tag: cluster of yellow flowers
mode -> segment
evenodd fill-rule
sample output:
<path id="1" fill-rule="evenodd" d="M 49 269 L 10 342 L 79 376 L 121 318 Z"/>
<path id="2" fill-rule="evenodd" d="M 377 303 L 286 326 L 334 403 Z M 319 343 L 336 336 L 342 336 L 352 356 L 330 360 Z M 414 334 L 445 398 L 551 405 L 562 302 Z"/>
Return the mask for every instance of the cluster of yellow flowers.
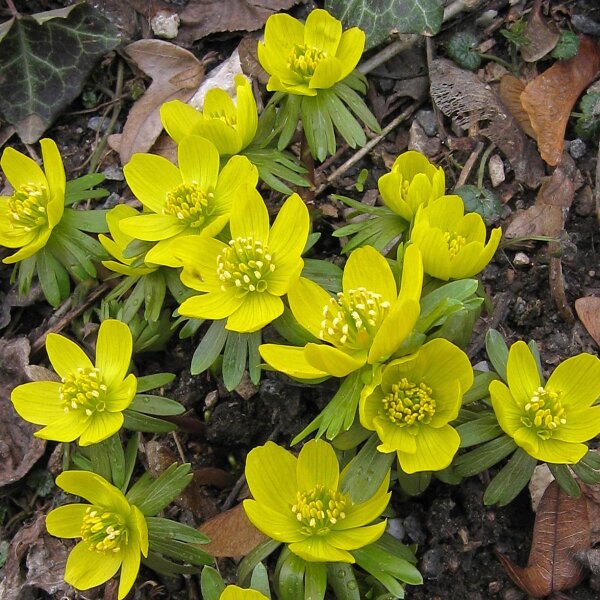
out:
<path id="1" fill-rule="evenodd" d="M 183 286 L 184 292 L 176 295 L 179 316 L 221 323 L 222 345 L 209 349 L 215 360 L 227 342 L 240 339 L 273 370 L 314 385 L 329 377 L 343 379 L 339 394 L 299 439 L 318 428 L 332 443 L 316 438 L 305 443 L 297 456 L 272 442 L 249 451 L 245 471 L 252 498 L 244 501 L 245 512 L 254 525 L 305 563 L 356 563 L 359 550 L 371 547 L 384 535 L 392 464 L 402 476 L 451 469 L 463 440 L 458 419 L 465 397 L 478 377 L 460 343 L 443 325 L 466 314 L 462 330 L 472 334 L 472 318 L 480 305 L 473 278 L 485 268 L 498 248 L 502 231 L 497 227 L 488 235 L 481 215 L 466 212 L 461 197 L 447 194 L 444 171 L 415 150 L 403 153 L 377 183 L 383 204 L 373 218 L 398 226 L 389 238 L 362 246 L 358 237 L 348 243 L 348 256 L 337 290 L 317 281 L 302 256 L 311 244 L 309 211 L 298 193 L 288 194 L 271 225 L 268 208 L 256 186 L 274 173 L 301 173 L 271 169 L 284 156 L 256 139 L 260 119 L 251 86 L 244 76 L 235 77 L 237 103 L 222 89 L 208 92 L 202 112 L 176 100 L 161 106 L 163 127 L 177 144 L 177 165 L 156 154 L 137 153 L 124 168 L 126 183 L 144 208 L 142 212 L 124 203 L 101 215 L 105 225 L 85 228 L 78 211 L 67 207 L 68 186 L 58 148 L 51 139 L 41 140 L 44 171 L 31 159 L 8 147 L 0 164 L 14 192 L 0 198 L 0 244 L 16 251 L 3 262 L 19 264 L 19 284 L 24 290 L 37 270 L 45 295 L 56 305 L 69 289 L 69 274 L 77 281 L 97 274 L 88 259 L 70 259 L 86 248 L 110 270 L 133 282 L 144 282 L 146 302 L 158 301 L 157 321 L 167 287 Z M 479 395 L 471 398 L 483 419 L 495 414 L 499 432 L 533 459 L 556 464 L 576 464 L 585 457 L 589 440 L 600 434 L 600 359 L 585 353 L 561 363 L 545 384 L 530 347 L 517 341 Z M 58 380 L 27 383 L 12 390 L 12 404 L 22 418 L 41 427 L 36 437 L 84 446 L 104 443 L 121 431 L 138 392 L 138 378 L 129 373 L 134 344 L 129 324 L 109 318 L 100 324 L 94 364 L 80 347 L 62 335 L 49 334 L 45 346 Z M 364 33 L 355 28 L 342 32 L 342 24 L 324 10 L 314 10 L 304 24 L 283 13 L 269 18 L 257 55 L 270 77 L 266 89 L 277 92 L 274 105 L 284 130 L 295 130 L 299 118 L 312 151 L 321 159 L 323 147 L 314 116 L 317 105 L 323 109 L 327 150 L 337 121 L 327 111 L 344 97 L 354 111 L 358 76 L 353 72 L 364 50 Z M 81 590 L 100 585 L 120 571 L 119 600 L 125 597 L 134 584 L 141 561 L 152 550 L 151 515 L 138 498 L 93 472 L 66 470 L 55 481 L 61 488 L 90 502 L 57 507 L 47 517 L 47 529 L 55 536 L 81 539 L 69 556 L 64 579 Z M 336 448 L 353 449 L 366 440 L 373 440 L 374 460 L 385 466 L 377 484 L 362 495 L 348 481 L 357 461 L 340 466 Z M 263 328 L 285 316 L 289 340 L 261 343 Z M 261 592 L 229 586 L 219 596 L 223 600 L 266 598 Z M 380 252 L 389 241 L 397 253 Z M 82 231 L 101 234 L 98 243 Z M 325 582 L 325 571 L 312 571 Z"/>

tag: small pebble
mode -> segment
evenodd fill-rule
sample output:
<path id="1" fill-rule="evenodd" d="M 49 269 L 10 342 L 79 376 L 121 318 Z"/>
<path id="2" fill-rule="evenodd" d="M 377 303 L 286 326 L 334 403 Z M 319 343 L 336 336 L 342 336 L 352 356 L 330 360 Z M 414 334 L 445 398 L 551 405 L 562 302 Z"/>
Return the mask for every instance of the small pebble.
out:
<path id="1" fill-rule="evenodd" d="M 501 157 L 497 154 L 495 154 L 490 157 L 488 165 L 488 172 L 492 183 L 492 187 L 496 187 L 505 181 L 505 173 L 503 161 Z"/>
<path id="2" fill-rule="evenodd" d="M 104 132 L 107 128 L 109 123 L 109 119 L 103 118 L 99 116 L 94 116 L 89 119 L 87 125 L 88 128 L 94 131 Z"/>
<path id="3" fill-rule="evenodd" d="M 162 10 L 157 12 L 151 20 L 150 25 L 155 36 L 164 39 L 174 39 L 178 34 L 180 23 L 180 18 L 177 13 L 166 10 Z"/>
<path id="4" fill-rule="evenodd" d="M 426 551 L 423 556 L 421 561 L 420 570 L 423 576 L 427 579 L 435 579 L 440 575 L 442 568 L 442 549 L 439 547 L 435 547 Z"/>
<path id="5" fill-rule="evenodd" d="M 427 136 L 432 137 L 436 135 L 437 131 L 437 123 L 434 112 L 430 110 L 419 110 L 415 115 L 416 120 L 418 121 Z"/>
<path id="6" fill-rule="evenodd" d="M 580 159 L 585 155 L 587 148 L 585 142 L 579 138 L 576 138 L 569 143 L 568 147 L 568 151 L 571 156 L 575 159 Z"/>
<path id="7" fill-rule="evenodd" d="M 401 519 L 397 518 L 392 518 L 387 520 L 387 527 L 386 531 L 393 537 L 401 541 L 405 535 L 405 530 Z"/>
<path id="8" fill-rule="evenodd" d="M 514 265 L 517 266 L 526 266 L 530 264 L 531 262 L 530 258 L 524 253 L 522 252 L 517 252 L 513 260 Z"/>
<path id="9" fill-rule="evenodd" d="M 106 179 L 112 181 L 124 181 L 124 177 L 123 170 L 116 165 L 111 165 L 102 171 L 102 173 Z"/>

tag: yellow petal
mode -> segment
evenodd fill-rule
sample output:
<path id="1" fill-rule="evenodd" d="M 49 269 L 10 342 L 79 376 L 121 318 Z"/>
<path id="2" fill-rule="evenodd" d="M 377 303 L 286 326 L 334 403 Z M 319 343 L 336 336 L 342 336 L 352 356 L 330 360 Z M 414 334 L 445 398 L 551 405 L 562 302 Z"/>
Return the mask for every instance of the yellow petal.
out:
<path id="1" fill-rule="evenodd" d="M 121 565 L 122 559 L 121 553 L 113 553 L 109 552 L 101 554 L 95 551 L 89 549 L 87 543 L 79 542 L 71 552 L 67 560 L 64 577 L 65 581 L 77 589 L 82 590 L 86 590 L 98 586 L 112 578 L 117 572 Z"/>
<path id="2" fill-rule="evenodd" d="M 510 391 L 518 406 L 524 407 L 531 400 L 532 396 L 537 390 L 540 385 L 540 378 L 536 362 L 526 343 L 522 341 L 518 341 L 510 347 L 507 365 L 507 380 Z"/>
<path id="3" fill-rule="evenodd" d="M 101 412 L 95 412 L 89 419 L 87 423 L 87 427 L 82 431 L 79 440 L 79 444 L 83 447 L 101 442 L 107 439 L 119 431 L 123 425 L 124 419 L 122 412 L 110 412 L 105 411 Z"/>
<path id="4" fill-rule="evenodd" d="M 328 533 L 326 537 L 327 542 L 338 549 L 347 550 L 354 550 L 371 544 L 379 539 L 384 533 L 386 526 L 386 520 L 374 525 L 341 530 L 335 530 Z"/>
<path id="5" fill-rule="evenodd" d="M 503 383 L 497 380 L 490 383 L 489 390 L 494 411 L 499 424 L 505 433 L 512 437 L 517 430 L 524 426 L 521 420 L 523 416 L 523 408 L 516 403 L 508 387 Z"/>
<path id="6" fill-rule="evenodd" d="M 331 297 L 324 289 L 314 282 L 306 278 L 301 277 L 288 291 L 288 299 L 290 307 L 294 316 L 299 323 L 312 334 L 316 337 L 320 337 L 323 308 L 329 304 Z"/>
<path id="7" fill-rule="evenodd" d="M 237 123 L 236 128 L 242 139 L 242 149 L 249 145 L 255 137 L 258 125 L 258 117 L 256 101 L 253 94 L 252 87 L 246 78 L 241 74 L 235 76 L 236 91 L 237 97 Z"/>
<path id="8" fill-rule="evenodd" d="M 600 397 L 600 361 L 597 357 L 587 353 L 581 353 L 562 362 L 551 375 L 545 387 L 547 391 L 562 392 L 562 404 L 576 410 L 590 406 Z"/>
<path id="9" fill-rule="evenodd" d="M 44 169 L 51 197 L 56 200 L 59 207 L 64 207 L 64 199 L 66 183 L 66 177 L 63 162 L 57 146 L 55 142 L 48 138 L 40 140 Z"/>
<path id="10" fill-rule="evenodd" d="M 260 355 L 267 364 L 276 370 L 286 374 L 293 378 L 310 380 L 313 379 L 321 379 L 328 376 L 326 372 L 316 369 L 310 364 L 306 360 L 303 347 L 297 347 L 274 344 L 262 344 L 259 348 Z"/>
<path id="11" fill-rule="evenodd" d="M 244 156 L 233 156 L 227 162 L 219 174 L 218 180 L 215 190 L 215 203 L 213 215 L 230 214 L 233 200 L 238 193 L 241 186 L 256 187 L 258 180 L 258 172 L 255 166 Z"/>
<path id="12" fill-rule="evenodd" d="M 320 9 L 315 9 L 307 16 L 304 33 L 304 43 L 309 47 L 325 52 L 331 56 L 335 56 L 342 36 L 342 23 L 331 15 L 326 10 Z"/>
<path id="13" fill-rule="evenodd" d="M 48 184 L 46 176 L 40 167 L 34 160 L 10 147 L 6 147 L 0 160 L 0 165 L 5 176 L 15 190 L 24 185 L 33 185 L 46 188 Z"/>
<path id="14" fill-rule="evenodd" d="M 206 139 L 198 136 L 188 136 L 179 144 L 178 151 L 178 160 L 182 178 L 184 183 L 197 185 L 206 194 L 214 190 L 218 179 L 220 158 L 217 149 L 213 143 Z"/>
<path id="15" fill-rule="evenodd" d="M 53 333 L 49 333 L 46 339 L 46 349 L 51 362 L 54 369 L 61 378 L 69 374 L 77 372 L 78 369 L 92 369 L 93 365 L 88 357 L 80 347 L 72 341 L 61 335 Z"/>
<path id="16" fill-rule="evenodd" d="M 289 550 L 304 560 L 311 562 L 335 562 L 354 563 L 355 559 L 348 551 L 339 549 L 328 543 L 326 537 L 313 536 L 297 543 L 292 543 L 288 545 Z"/>
<path id="17" fill-rule="evenodd" d="M 287 543 L 301 541 L 305 537 L 291 509 L 291 504 L 286 508 L 289 515 L 272 509 L 253 500 L 244 500 L 243 504 L 244 510 L 248 518 L 253 525 L 262 532 L 275 540 Z"/>
<path id="18" fill-rule="evenodd" d="M 57 382 L 49 381 L 38 381 L 20 385 L 13 389 L 11 396 L 11 400 L 17 413 L 25 420 L 31 423 L 40 425 L 44 425 L 64 416 L 63 404 L 59 397 L 61 384 Z"/>
<path id="19" fill-rule="evenodd" d="M 320 439 L 313 439 L 306 443 L 303 447 L 298 457 L 297 470 L 297 485 L 299 490 L 304 491 L 308 491 L 317 486 L 320 485 L 335 491 L 338 487 L 339 477 L 339 463 L 333 447 L 328 443 Z"/>
<path id="20" fill-rule="evenodd" d="M 342 66 L 339 60 L 335 57 L 323 58 L 316 67 L 314 73 L 310 79 L 309 84 L 309 89 L 327 89 L 333 87 L 342 77 Z"/>
<path id="21" fill-rule="evenodd" d="M 65 538 L 76 538 L 81 537 L 81 530 L 83 519 L 90 506 L 89 504 L 76 504 L 63 505 L 53 510 L 46 516 L 46 529 L 53 536 Z"/>
<path id="22" fill-rule="evenodd" d="M 343 271 L 343 288 L 344 292 L 362 287 L 372 292 L 380 294 L 383 300 L 392 303 L 396 300 L 398 294 L 395 279 L 389 264 L 380 252 L 370 246 L 366 246 L 353 251 L 350 255 Z"/>
<path id="23" fill-rule="evenodd" d="M 449 425 L 435 429 L 421 424 L 415 439 L 418 448 L 414 454 L 403 453 L 399 449 L 398 454 L 400 465 L 405 472 L 410 474 L 416 472 L 441 470 L 449 466 L 459 448 L 460 438 L 456 430 Z"/>
<path id="24" fill-rule="evenodd" d="M 206 294 L 194 296 L 184 301 L 178 309 L 179 315 L 201 319 L 208 319 L 217 320 L 226 318 L 239 308 L 244 299 L 237 296 L 235 289 L 228 289 L 227 291 L 219 292 L 211 292 Z"/>
<path id="25" fill-rule="evenodd" d="M 100 506 L 122 515 L 128 515 L 130 511 L 130 505 L 121 491 L 109 483 L 102 477 L 95 473 L 87 471 L 79 471 L 72 470 L 62 472 L 56 479 L 56 484 L 65 491 L 76 496 L 82 497 L 92 504 Z"/>
<path id="26" fill-rule="evenodd" d="M 114 387 L 120 386 L 129 370 L 132 354 L 132 336 L 128 325 L 115 319 L 109 319 L 102 322 L 99 329 L 96 350 L 96 366 L 100 371 L 103 382 L 107 385 L 109 395 Z"/>
<path id="27" fill-rule="evenodd" d="M 141 561 L 141 555 L 139 545 L 130 540 L 125 545 L 121 552 L 122 556 L 122 562 L 119 585 L 118 592 L 118 600 L 123 600 L 128 593 L 132 589 L 138 574 Z"/>
<path id="28" fill-rule="evenodd" d="M 336 56 L 339 59 L 342 66 L 342 71 L 340 75 L 340 79 L 344 79 L 354 70 L 363 54 L 365 43 L 365 33 L 357 27 L 353 27 L 343 32 L 337 49 Z"/>
<path id="29" fill-rule="evenodd" d="M 358 351 L 353 355 L 344 352 L 334 347 L 323 344 L 318 344 L 310 343 L 305 346 L 305 356 L 307 361 L 314 367 L 336 377 L 344 377 L 362 367 L 366 361 L 366 355 Z"/>
<path id="30" fill-rule="evenodd" d="M 72 411 L 64 414 L 60 417 L 46 425 L 47 426 L 34 433 L 35 437 L 43 439 L 61 442 L 72 442 L 78 438 L 87 426 L 87 418 L 78 413 L 80 411 Z"/>
<path id="31" fill-rule="evenodd" d="M 162 123 L 169 136 L 178 144 L 188 135 L 194 131 L 196 126 L 202 121 L 202 116 L 200 112 L 193 107 L 179 100 L 174 100 L 163 103 L 160 107 L 160 114 Z"/>
<path id="32" fill-rule="evenodd" d="M 239 306 L 229 317 L 226 324 L 226 329 L 233 331 L 244 333 L 250 333 L 261 329 L 278 317 L 283 313 L 284 306 L 281 298 L 273 295 L 267 292 L 249 292 L 243 298 Z"/>
<path id="33" fill-rule="evenodd" d="M 267 242 L 269 234 L 269 220 L 268 211 L 263 199 L 257 190 L 249 185 L 240 186 L 239 194 L 234 200 L 232 208 L 232 213 L 230 221 L 231 239 L 244 238 L 252 237 L 256 241 Z"/>
<path id="34" fill-rule="evenodd" d="M 124 233 L 136 239 L 147 241 L 157 241 L 171 238 L 181 233 L 187 229 L 187 225 L 176 217 L 168 214 L 143 214 L 132 217 L 125 218 L 120 221 L 120 227 Z"/>

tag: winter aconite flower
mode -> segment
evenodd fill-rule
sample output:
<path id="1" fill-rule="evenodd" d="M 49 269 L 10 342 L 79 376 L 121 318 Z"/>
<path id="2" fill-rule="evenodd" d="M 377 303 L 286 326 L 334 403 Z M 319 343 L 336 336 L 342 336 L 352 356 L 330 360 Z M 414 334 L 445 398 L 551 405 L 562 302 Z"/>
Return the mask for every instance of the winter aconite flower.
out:
<path id="1" fill-rule="evenodd" d="M 268 18 L 265 29 L 264 43 L 258 43 L 258 56 L 262 66 L 270 76 L 267 86 L 268 91 L 279 91 L 298 95 L 315 96 L 318 89 L 327 89 L 344 79 L 354 70 L 363 52 L 365 43 L 365 33 L 354 27 L 342 33 L 342 23 L 324 10 L 318 9 L 312 11 L 304 24 L 287 14 L 274 14 Z"/>
<path id="2" fill-rule="evenodd" d="M 385 204 L 394 212 L 411 223 L 420 205 L 426 205 L 429 201 L 437 198 L 445 194 L 445 175 L 442 167 L 435 167 L 422 153 L 415 151 L 408 151 L 397 157 L 390 172 L 380 177 L 378 183 L 380 193 Z"/>
<path id="3" fill-rule="evenodd" d="M 234 585 L 228 585 L 220 595 L 219 600 L 269 600 L 261 593 L 252 589 L 244 589 Z"/>
<path id="4" fill-rule="evenodd" d="M 229 220 L 232 202 L 241 185 L 255 186 L 258 180 L 257 169 L 243 156 L 233 156 L 220 172 L 220 155 L 212 142 L 197 136 L 187 136 L 178 146 L 178 167 L 161 156 L 139 153 L 134 155 L 131 160 L 124 168 L 124 173 L 131 190 L 149 212 L 141 215 L 123 219 L 120 224 L 123 232 L 136 239 L 158 242 L 148 252 L 145 258 L 147 262 L 174 267 L 179 266 L 172 253 L 171 244 L 175 238 L 192 235 L 209 237 L 218 234 Z"/>
<path id="5" fill-rule="evenodd" d="M 319 562 L 356 562 L 349 551 L 357 549 L 372 543 L 382 535 L 386 525 L 385 521 L 372 525 L 368 525 L 379 517 L 388 504 L 390 496 L 388 492 L 389 476 L 385 477 L 383 483 L 372 497 L 363 502 L 355 503 L 350 496 L 340 488 L 340 476 L 338 459 L 331 445 L 321 440 L 312 440 L 305 444 L 297 458 L 287 451 L 271 442 L 261 447 L 255 448 L 248 454 L 245 473 L 254 500 L 244 500 L 244 509 L 251 522 L 260 530 L 271 538 L 288 544 L 289 550 L 306 561 Z"/>
<path id="6" fill-rule="evenodd" d="M 499 423 L 503 430 L 508 435 L 533 458 L 551 463 L 570 464 L 577 463 L 589 450 L 584 443 L 600 434 L 600 405 L 595 405 L 600 395 L 600 359 L 590 354 L 584 353 L 568 359 L 558 366 L 543 386 L 535 360 L 526 343 L 519 341 L 510 347 L 507 368 L 507 386 L 499 381 L 492 381 L 489 389 L 494 410 Z"/>
<path id="7" fill-rule="evenodd" d="M 206 293 L 186 299 L 179 308 L 180 315 L 203 319 L 227 319 L 226 328 L 231 331 L 250 332 L 259 330 L 283 312 L 283 302 L 281 298 L 298 279 L 304 263 L 300 256 L 306 244 L 310 226 L 308 210 L 298 194 L 293 194 L 284 202 L 270 230 L 268 211 L 263 199 L 253 186 L 240 189 L 233 203 L 230 224 L 231 236 L 227 243 L 211 237 L 188 236 L 177 243 L 173 250 L 183 266 L 181 277 L 184 284 L 191 288 Z"/>
<path id="8" fill-rule="evenodd" d="M 221 155 L 236 155 L 250 144 L 256 135 L 258 123 L 257 107 L 250 83 L 243 75 L 237 75 L 235 79 L 236 93 L 236 103 L 225 90 L 218 88 L 211 89 L 206 93 L 202 112 L 177 99 L 163 104 L 160 110 L 162 122 L 168 134 L 179 144 L 188 135 L 196 135 L 206 138 L 214 144 Z"/>
<path id="9" fill-rule="evenodd" d="M 121 569 L 117 599 L 122 600 L 132 588 L 139 570 L 141 555 L 148 556 L 148 529 L 145 517 L 137 506 L 130 504 L 122 492 L 95 473 L 84 471 L 65 471 L 57 477 L 56 484 L 68 493 L 87 499 L 91 504 L 70 504 L 52 510 L 46 517 L 46 526 L 49 533 L 57 537 L 81 539 L 68 556 L 64 577 L 65 581 L 79 590 L 87 590 L 108 581 Z"/>
<path id="10" fill-rule="evenodd" d="M 31 158 L 9 147 L 5 149 L 0 160 L 0 164 L 7 179 L 14 189 L 12 196 L 0 196 L 0 245 L 19 250 L 10 256 L 4 258 L 3 263 L 15 263 L 32 256 L 46 244 L 54 228 L 60 221 L 63 215 L 66 180 L 64 168 L 59 151 L 54 141 L 50 139 L 41 139 L 41 145 L 44 171 Z"/>
<path id="11" fill-rule="evenodd" d="M 47 334 L 46 351 L 61 381 L 38 381 L 21 385 L 13 390 L 11 398 L 16 411 L 24 419 L 32 423 L 46 426 L 33 435 L 40 438 L 70 443 L 78 438 L 80 445 L 85 446 L 103 441 L 118 431 L 124 423 L 123 411 L 131 404 L 136 392 L 137 380 L 133 374 L 127 375 L 132 355 L 132 336 L 127 325 L 117 320 L 106 320 L 100 325 L 96 348 L 96 360 L 94 365 L 80 347 L 65 337 L 54 333 Z"/>
<path id="12" fill-rule="evenodd" d="M 476 213 L 464 214 L 464 205 L 460 196 L 450 195 L 431 200 L 427 206 L 418 209 L 411 234 L 411 241 L 419 247 L 422 252 L 424 272 L 441 280 L 470 278 L 482 271 L 492 258 L 499 244 L 502 233 L 501 228 L 494 228 L 486 244 L 486 228 L 481 216 Z"/>
<path id="13" fill-rule="evenodd" d="M 342 283 L 343 291 L 333 297 L 313 281 L 303 278 L 287 293 L 290 307 L 297 321 L 323 343 L 310 343 L 303 347 L 296 347 L 267 344 L 260 346 L 261 357 L 272 367 L 293 377 L 304 379 L 317 379 L 329 375 L 343 377 L 365 365 L 384 361 L 392 355 L 411 332 L 419 316 L 423 273 L 419 250 L 415 245 L 406 248 L 400 291 L 387 260 L 371 246 L 356 249 L 349 257 L 344 269 Z"/>
<path id="14" fill-rule="evenodd" d="M 463 394 L 470 388 L 473 382 L 473 373 L 469 359 L 463 351 L 445 339 L 439 338 L 427 343 L 415 353 L 390 362 L 378 371 L 372 384 L 365 386 L 361 395 L 359 412 L 361 424 L 367 429 L 376 431 L 381 443 L 377 450 L 385 453 L 396 452 L 402 470 L 408 473 L 423 471 L 436 471 L 446 468 L 451 462 L 458 449 L 460 442 L 459 433 L 448 424 L 458 416 Z"/>

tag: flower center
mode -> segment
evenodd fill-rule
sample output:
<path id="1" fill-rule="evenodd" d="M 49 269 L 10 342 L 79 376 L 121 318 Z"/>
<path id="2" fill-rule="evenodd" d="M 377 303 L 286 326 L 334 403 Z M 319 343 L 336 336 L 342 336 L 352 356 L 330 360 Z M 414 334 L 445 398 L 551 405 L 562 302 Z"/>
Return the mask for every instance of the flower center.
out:
<path id="1" fill-rule="evenodd" d="M 8 205 L 9 213 L 12 219 L 12 225 L 23 228 L 27 232 L 34 230 L 47 224 L 48 220 L 47 215 L 47 204 L 48 200 L 46 187 L 33 184 L 24 184 L 19 187 L 8 200 Z"/>
<path id="2" fill-rule="evenodd" d="M 288 68 L 307 82 L 314 74 L 316 68 L 323 58 L 327 58 L 327 53 L 305 45 L 296 45 L 292 50 L 288 58 Z"/>
<path id="3" fill-rule="evenodd" d="M 100 553 L 121 551 L 123 547 L 127 545 L 128 537 L 128 529 L 123 520 L 118 514 L 106 511 L 100 507 L 90 505 L 87 509 L 82 521 L 81 532 L 81 536 L 84 542 L 86 542 L 90 550 Z"/>
<path id="4" fill-rule="evenodd" d="M 60 399 L 62 400 L 65 412 L 72 410 L 84 409 L 86 415 L 90 416 L 96 411 L 101 412 L 106 409 L 106 398 L 107 386 L 103 383 L 98 368 L 79 368 L 75 374 L 70 373 L 62 378 L 62 385 L 60 389 Z"/>
<path id="5" fill-rule="evenodd" d="M 530 401 L 524 406 L 526 414 L 521 417 L 521 421 L 525 426 L 537 429 L 536 433 L 541 439 L 546 440 L 550 438 L 558 427 L 567 422 L 565 410 L 560 400 L 561 392 L 546 391 L 541 385 L 533 394 Z"/>
<path id="6" fill-rule="evenodd" d="M 334 524 L 346 517 L 345 511 L 351 505 L 348 496 L 320 485 L 318 485 L 307 491 L 298 491 L 296 502 L 291 508 L 297 519 L 302 525 L 302 532 L 307 535 L 326 535 Z"/>
<path id="7" fill-rule="evenodd" d="M 319 335 L 322 340 L 327 341 L 337 346 L 345 346 L 355 349 L 362 349 L 368 346 L 377 330 L 388 313 L 390 303 L 382 299 L 381 295 L 361 287 L 357 289 L 338 293 L 337 298 L 331 298 L 322 310 L 323 318 Z"/>
<path id="8" fill-rule="evenodd" d="M 241 295 L 250 292 L 263 292 L 267 290 L 269 274 L 275 271 L 275 265 L 267 246 L 263 246 L 260 241 L 255 241 L 252 237 L 244 238 L 239 237 L 229 242 L 229 247 L 225 248 L 217 257 L 217 274 L 222 283 L 221 288 L 224 292 L 228 286 L 236 285 Z"/>
<path id="9" fill-rule="evenodd" d="M 431 396 L 433 390 L 424 383 L 416 384 L 409 381 L 403 377 L 399 382 L 392 385 L 392 391 L 385 396 L 382 401 L 385 414 L 395 424 L 401 427 L 414 425 L 416 423 L 429 424 L 435 413 L 436 405 L 435 401 Z"/>
<path id="10" fill-rule="evenodd" d="M 467 242 L 466 238 L 456 232 L 444 232 L 444 238 L 447 244 L 451 260 L 460 252 Z"/>
<path id="11" fill-rule="evenodd" d="M 214 195 L 212 192 L 205 194 L 196 183 L 188 184 L 183 183 L 167 193 L 166 202 L 163 210 L 163 214 L 170 214 L 194 228 L 202 227 L 213 209 L 212 202 Z"/>
<path id="12" fill-rule="evenodd" d="M 225 110 L 221 110 L 219 111 L 215 111 L 207 115 L 210 119 L 218 119 L 222 121 L 231 127 L 235 128 L 237 124 L 237 116 L 234 114 L 227 114 Z"/>

